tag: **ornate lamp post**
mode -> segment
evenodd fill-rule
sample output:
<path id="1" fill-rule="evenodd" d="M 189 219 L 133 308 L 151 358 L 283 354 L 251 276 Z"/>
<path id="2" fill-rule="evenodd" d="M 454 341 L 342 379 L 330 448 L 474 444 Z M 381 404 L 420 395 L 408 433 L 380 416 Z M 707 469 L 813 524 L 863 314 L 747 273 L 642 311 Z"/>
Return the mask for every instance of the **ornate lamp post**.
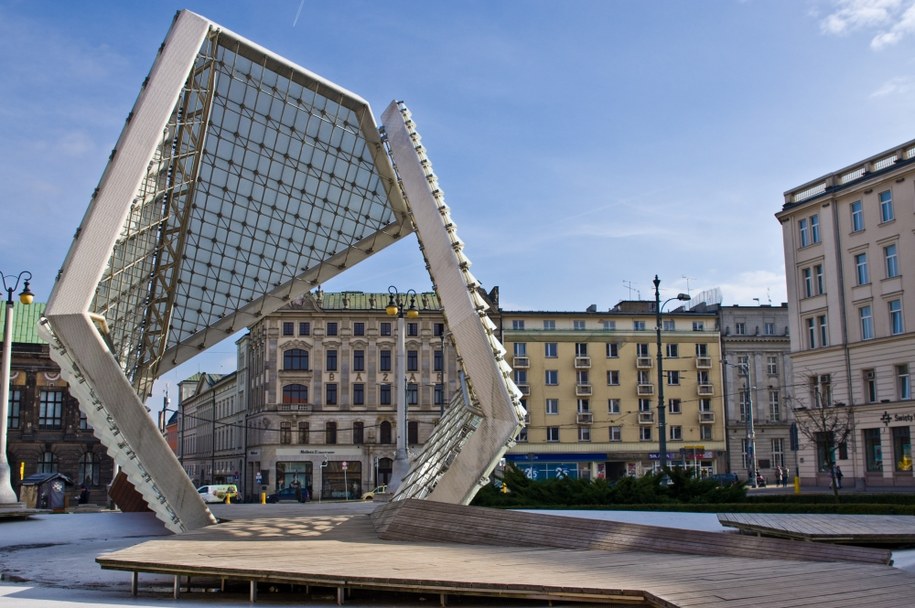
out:
<path id="1" fill-rule="evenodd" d="M 407 408 L 405 354 L 405 317 L 412 319 L 419 317 L 419 312 L 416 306 L 416 293 L 412 288 L 401 295 L 395 286 L 389 286 L 389 301 L 385 311 L 388 315 L 397 317 L 397 346 L 395 366 L 395 376 L 398 382 L 396 420 L 397 428 L 395 458 L 392 470 L 392 477 L 389 484 L 389 492 L 395 492 L 399 487 L 403 479 L 409 471 L 409 459 L 407 451 Z M 405 305 L 408 300 L 408 305 L 405 310 Z"/>
<path id="2" fill-rule="evenodd" d="M 667 450 L 666 421 L 666 406 L 664 402 L 663 377 L 663 360 L 661 335 L 662 329 L 662 307 L 673 300 L 687 301 L 692 298 L 687 294 L 681 293 L 661 304 L 659 290 L 660 281 L 657 274 L 653 281 L 655 288 L 656 322 L 657 370 L 658 398 L 659 457 L 659 467 L 662 472 L 668 467 Z"/>
<path id="3" fill-rule="evenodd" d="M 19 295 L 20 302 L 25 305 L 31 305 L 34 295 L 28 287 L 33 275 L 27 271 L 22 271 L 15 277 L 15 281 L 8 284 L 6 279 L 14 279 L 13 275 L 6 276 L 0 273 L 4 289 L 7 293 L 7 297 L 3 338 L 2 365 L 0 369 L 0 507 L 16 507 L 21 506 L 12 487 L 10 468 L 7 455 L 8 412 L 10 389 L 12 335 L 14 305 L 13 292 L 18 288 L 20 281 L 24 281 L 24 286 L 22 291 Z"/>

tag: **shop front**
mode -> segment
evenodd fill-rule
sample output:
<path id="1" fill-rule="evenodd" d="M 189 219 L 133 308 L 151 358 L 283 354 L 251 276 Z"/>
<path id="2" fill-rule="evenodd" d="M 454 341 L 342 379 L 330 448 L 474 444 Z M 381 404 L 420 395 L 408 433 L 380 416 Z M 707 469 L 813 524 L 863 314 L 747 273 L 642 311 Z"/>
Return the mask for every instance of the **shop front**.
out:
<path id="1" fill-rule="evenodd" d="M 908 405 L 897 407 L 889 406 L 879 410 L 858 410 L 855 421 L 858 435 L 858 445 L 862 446 L 855 455 L 853 474 L 858 471 L 856 484 L 865 487 L 899 486 L 906 487 L 915 486 L 915 477 L 913 473 L 912 436 L 915 429 L 915 407 Z"/>

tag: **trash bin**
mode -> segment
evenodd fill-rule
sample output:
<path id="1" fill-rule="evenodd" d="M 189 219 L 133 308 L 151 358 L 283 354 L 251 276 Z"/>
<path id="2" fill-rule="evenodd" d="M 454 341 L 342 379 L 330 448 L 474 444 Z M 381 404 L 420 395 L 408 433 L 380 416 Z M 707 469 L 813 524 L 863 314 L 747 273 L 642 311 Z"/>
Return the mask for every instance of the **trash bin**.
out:
<path id="1" fill-rule="evenodd" d="M 21 483 L 21 500 L 30 508 L 58 510 L 64 510 L 67 505 L 67 488 L 74 485 L 70 478 L 60 473 L 38 473 L 26 477 Z"/>

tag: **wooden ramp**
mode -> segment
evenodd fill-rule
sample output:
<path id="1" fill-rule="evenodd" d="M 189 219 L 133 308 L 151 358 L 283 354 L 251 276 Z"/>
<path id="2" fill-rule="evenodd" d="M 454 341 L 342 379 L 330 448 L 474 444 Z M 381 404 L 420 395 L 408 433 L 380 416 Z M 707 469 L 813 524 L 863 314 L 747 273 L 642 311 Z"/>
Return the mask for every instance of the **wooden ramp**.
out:
<path id="1" fill-rule="evenodd" d="M 647 606 L 669 608 L 743 608 L 759 606 L 770 608 L 829 608 L 866 605 L 870 608 L 885 608 L 915 605 L 915 576 L 879 563 L 831 559 L 827 561 L 745 557 L 711 556 L 647 548 L 650 534 L 664 535 L 670 529 L 641 526 L 643 549 L 566 548 L 505 543 L 470 544 L 447 541 L 461 530 L 470 535 L 501 534 L 500 529 L 509 524 L 519 538 L 550 529 L 583 532 L 592 526 L 604 530 L 596 537 L 612 535 L 596 521 L 527 513 L 516 513 L 405 500 L 377 508 L 372 515 L 325 515 L 237 520 L 174 537 L 154 540 L 96 558 L 103 568 L 133 572 L 133 589 L 137 589 L 138 573 L 174 574 L 176 595 L 185 576 L 209 587 L 221 580 L 246 583 L 254 602 L 259 583 L 295 585 L 304 602 L 308 588 L 334 588 L 338 604 L 349 598 L 380 598 L 392 592 L 438 596 L 442 606 L 454 595 L 546 601 L 587 602 L 608 606 Z M 430 518 L 443 522 L 438 540 L 395 540 L 387 538 L 411 523 L 419 536 L 431 534 Z M 745 541 L 765 541 L 823 548 L 820 544 L 722 534 Z M 515 516 L 526 526 L 535 527 L 525 532 L 508 520 Z"/>
<path id="2" fill-rule="evenodd" d="M 915 546 L 915 516 L 819 514 L 768 514 L 728 513 L 718 515 L 718 520 L 723 526 L 736 528 L 743 533 L 766 537 L 775 537 L 800 540 L 859 545 Z"/>

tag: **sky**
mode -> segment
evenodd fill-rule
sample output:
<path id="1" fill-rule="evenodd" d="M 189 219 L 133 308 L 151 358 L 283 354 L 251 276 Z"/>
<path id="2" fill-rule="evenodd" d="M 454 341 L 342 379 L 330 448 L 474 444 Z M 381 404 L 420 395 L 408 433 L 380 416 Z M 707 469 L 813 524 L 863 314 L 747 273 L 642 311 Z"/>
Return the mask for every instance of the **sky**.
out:
<path id="1" fill-rule="evenodd" d="M 48 295 L 112 149 L 177 10 L 187 8 L 360 95 L 370 103 L 377 121 L 391 99 L 403 100 L 411 111 L 478 279 L 486 289 L 499 286 L 502 309 L 572 311 L 594 304 L 605 311 L 623 299 L 653 299 L 653 276 L 661 277 L 661 298 L 719 288 L 725 305 L 779 304 L 787 299 L 781 228 L 775 217 L 788 190 L 915 138 L 915 0 L 472 0 L 451 2 L 272 0 L 242 1 L 0 0 L 0 270 L 6 276 L 29 270 L 38 300 Z M 428 290 L 432 286 L 413 236 L 325 283 L 324 290 Z M 234 343 L 227 341 L 170 374 L 172 383 L 196 371 L 227 372 L 234 370 Z"/>

